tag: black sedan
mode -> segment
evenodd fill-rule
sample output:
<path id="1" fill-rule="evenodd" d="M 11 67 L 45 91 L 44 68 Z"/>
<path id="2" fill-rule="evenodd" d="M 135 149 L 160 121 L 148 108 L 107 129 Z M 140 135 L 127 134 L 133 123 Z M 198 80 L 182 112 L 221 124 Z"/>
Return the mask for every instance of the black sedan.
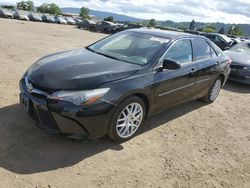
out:
<path id="1" fill-rule="evenodd" d="M 212 41 L 217 45 L 223 50 L 226 50 L 230 48 L 235 44 L 236 44 L 233 40 L 225 35 L 216 33 L 199 33 L 202 35 L 206 37 Z"/>
<path id="2" fill-rule="evenodd" d="M 74 136 L 91 139 L 108 135 L 116 141 L 124 141 L 133 137 L 141 126 L 145 118 L 167 108 L 187 101 L 201 98 L 208 103 L 215 101 L 230 72 L 230 59 L 213 43 L 209 39 L 199 36 L 175 32 L 143 29 L 133 29 L 114 34 L 83 49 L 61 52 L 43 57 L 31 66 L 20 81 L 20 101 L 25 110 L 38 122 L 37 126 L 50 133 L 60 133 L 70 136 Z"/>
<path id="3" fill-rule="evenodd" d="M 112 22 L 106 21 L 101 21 L 103 22 L 99 22 L 95 24 L 95 28 L 93 29 L 97 32 L 100 32 L 108 34 L 113 33 L 115 33 L 120 26 Z"/>
<path id="4" fill-rule="evenodd" d="M 236 45 L 227 51 L 225 53 L 232 59 L 231 70 L 232 70 L 230 75 L 229 78 L 231 80 L 239 82 L 246 84 L 250 84 L 250 42 L 244 41 L 246 42 L 242 42 Z"/>

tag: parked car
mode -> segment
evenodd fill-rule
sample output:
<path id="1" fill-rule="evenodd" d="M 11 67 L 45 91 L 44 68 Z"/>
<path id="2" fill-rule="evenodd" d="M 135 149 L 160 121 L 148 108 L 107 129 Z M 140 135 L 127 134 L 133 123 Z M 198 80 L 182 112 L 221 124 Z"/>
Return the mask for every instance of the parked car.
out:
<path id="1" fill-rule="evenodd" d="M 95 26 L 96 22 L 92 20 L 89 20 L 85 19 L 83 20 L 77 24 L 78 28 L 81 29 L 81 28 L 89 30 L 94 30 L 95 28 Z"/>
<path id="2" fill-rule="evenodd" d="M 106 34 L 111 33 L 115 33 L 116 31 L 119 27 L 120 26 L 118 26 L 114 23 L 106 21 L 100 21 L 102 22 L 98 22 L 95 26 L 95 31 L 97 32 L 99 32 L 108 33 Z"/>
<path id="3" fill-rule="evenodd" d="M 29 13 L 25 11 L 19 11 L 21 10 L 17 11 L 13 14 L 13 17 L 16 19 L 27 21 L 29 21 L 30 20 L 28 15 Z"/>
<path id="4" fill-rule="evenodd" d="M 76 23 L 72 17 L 65 17 L 65 19 L 69 25 L 75 25 Z"/>
<path id="5" fill-rule="evenodd" d="M 129 29 L 133 29 L 145 27 L 141 24 L 125 24 L 121 26 L 117 29 L 117 32 L 123 31 Z"/>
<path id="6" fill-rule="evenodd" d="M 59 16 L 55 16 L 54 20 L 55 18 L 55 23 L 62 24 L 67 24 L 66 18 L 65 20 L 63 17 Z"/>
<path id="7" fill-rule="evenodd" d="M 80 18 L 75 18 L 74 20 L 77 26 L 80 22 L 82 22 L 82 19 Z"/>
<path id="8" fill-rule="evenodd" d="M 233 46 L 242 42 L 240 38 L 231 38 L 233 42 L 232 45 Z"/>
<path id="9" fill-rule="evenodd" d="M 204 37 L 182 33 L 149 29 L 136 29 L 123 31 L 105 38 L 83 49 L 62 52 L 44 57 L 31 66 L 20 81 L 20 101 L 25 110 L 38 122 L 38 126 L 50 133 L 63 134 L 91 139 L 108 135 L 116 141 L 125 141 L 133 137 L 141 126 L 145 118 L 167 108 L 187 101 L 201 98 L 208 103 L 214 102 L 219 94 L 221 88 L 226 81 L 230 72 L 230 59 L 213 43 Z"/>
<path id="10" fill-rule="evenodd" d="M 216 33 L 202 33 L 200 34 L 208 38 L 221 48 L 222 50 L 226 50 L 230 48 L 233 44 L 233 40 L 225 35 Z"/>
<path id="11" fill-rule="evenodd" d="M 242 42 L 234 46 L 227 51 L 225 51 L 225 54 L 229 56 L 232 60 L 231 69 L 231 73 L 229 79 L 235 81 L 240 82 L 246 84 L 250 84 L 250 41 L 246 42 Z"/>
<path id="12" fill-rule="evenodd" d="M 14 13 L 15 12 L 10 10 L 4 9 L 0 9 L 0 17 L 7 18 L 13 18 Z"/>
<path id="13" fill-rule="evenodd" d="M 44 22 L 51 23 L 55 23 L 55 20 L 53 16 L 49 15 L 43 15 L 42 18 L 43 23 Z"/>
<path id="14" fill-rule="evenodd" d="M 33 21 L 40 22 L 44 21 L 42 19 L 42 16 L 36 13 L 31 13 L 28 15 L 30 20 Z"/>

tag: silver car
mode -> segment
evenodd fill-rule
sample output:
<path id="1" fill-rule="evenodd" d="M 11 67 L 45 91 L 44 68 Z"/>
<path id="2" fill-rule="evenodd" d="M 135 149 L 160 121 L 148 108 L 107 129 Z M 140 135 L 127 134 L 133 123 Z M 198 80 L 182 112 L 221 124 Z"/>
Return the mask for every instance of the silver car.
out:
<path id="1" fill-rule="evenodd" d="M 31 13 L 28 15 L 31 21 L 43 22 L 42 21 L 42 16 L 36 13 Z"/>
<path id="2" fill-rule="evenodd" d="M 23 11 L 16 11 L 13 15 L 14 18 L 17 19 L 21 20 L 28 21 L 30 20 L 28 14 L 30 13 Z"/>
<path id="3" fill-rule="evenodd" d="M 59 16 L 55 16 L 55 18 L 54 18 L 56 23 L 63 24 L 67 24 L 66 18 L 65 20 L 64 18 Z"/>
<path id="4" fill-rule="evenodd" d="M 13 18 L 14 13 L 15 12 L 10 10 L 4 9 L 0 9 L 0 17 L 7 18 Z"/>
<path id="5" fill-rule="evenodd" d="M 69 25 L 75 25 L 76 24 L 75 20 L 71 17 L 65 17 L 66 20 Z"/>

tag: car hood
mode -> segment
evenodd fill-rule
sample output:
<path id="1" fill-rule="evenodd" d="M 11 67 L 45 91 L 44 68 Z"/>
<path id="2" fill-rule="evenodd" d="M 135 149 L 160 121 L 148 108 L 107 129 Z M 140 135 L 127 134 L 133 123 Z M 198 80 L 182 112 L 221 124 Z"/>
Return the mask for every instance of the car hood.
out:
<path id="1" fill-rule="evenodd" d="M 229 51 L 225 51 L 225 54 L 229 56 L 234 64 L 238 63 L 236 64 L 250 65 L 250 53 L 242 52 Z"/>
<path id="2" fill-rule="evenodd" d="M 113 81 L 121 79 L 128 77 L 137 71 L 141 68 L 141 66 L 115 60 L 109 58 L 89 51 L 85 49 L 79 49 L 81 50 L 76 50 L 61 52 L 49 55 L 42 58 L 32 65 L 27 72 L 27 76 L 31 83 L 38 87 L 46 89 L 55 90 L 73 90 L 92 89 L 96 88 L 102 84 Z"/>

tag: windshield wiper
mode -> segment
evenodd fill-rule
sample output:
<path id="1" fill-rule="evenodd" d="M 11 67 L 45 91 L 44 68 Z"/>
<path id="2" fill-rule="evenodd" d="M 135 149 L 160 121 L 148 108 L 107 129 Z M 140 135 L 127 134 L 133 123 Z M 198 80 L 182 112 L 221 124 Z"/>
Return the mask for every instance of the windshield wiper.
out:
<path id="1" fill-rule="evenodd" d="M 107 54 L 96 51 L 94 53 L 105 56 L 106 57 L 117 60 L 121 60 L 117 58 Z"/>
<path id="2" fill-rule="evenodd" d="M 111 58 L 117 60 L 121 60 L 117 58 L 107 54 L 96 51 L 90 48 L 91 47 L 86 47 L 86 49 L 94 53 L 105 56 L 106 57 Z"/>

